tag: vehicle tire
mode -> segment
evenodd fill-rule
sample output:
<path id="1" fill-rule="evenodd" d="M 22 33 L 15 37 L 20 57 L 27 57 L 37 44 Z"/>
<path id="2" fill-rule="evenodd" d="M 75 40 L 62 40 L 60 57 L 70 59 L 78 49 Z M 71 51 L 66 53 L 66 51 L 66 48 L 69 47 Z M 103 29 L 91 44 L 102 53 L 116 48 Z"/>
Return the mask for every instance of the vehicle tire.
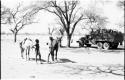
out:
<path id="1" fill-rule="evenodd" d="M 84 47 L 84 44 L 83 44 L 79 42 L 79 47 Z"/>
<path id="2" fill-rule="evenodd" d="M 117 49 L 118 45 L 119 44 L 116 44 L 112 46 L 112 49 Z"/>
<path id="3" fill-rule="evenodd" d="M 87 47 L 91 47 L 91 44 L 86 44 Z"/>
<path id="4" fill-rule="evenodd" d="M 110 44 L 107 42 L 106 41 L 103 45 L 103 47 L 106 51 L 107 50 L 110 48 Z"/>
<path id="5" fill-rule="evenodd" d="M 79 47 L 81 47 L 81 44 L 79 42 Z"/>
<path id="6" fill-rule="evenodd" d="M 103 45 L 102 42 L 97 42 L 97 47 L 98 49 L 102 49 Z"/>

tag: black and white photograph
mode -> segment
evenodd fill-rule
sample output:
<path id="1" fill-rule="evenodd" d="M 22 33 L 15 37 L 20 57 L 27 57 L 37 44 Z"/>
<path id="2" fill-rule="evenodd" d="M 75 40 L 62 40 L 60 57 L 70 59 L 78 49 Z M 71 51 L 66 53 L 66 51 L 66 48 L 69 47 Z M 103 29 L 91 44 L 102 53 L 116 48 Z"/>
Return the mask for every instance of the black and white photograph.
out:
<path id="1" fill-rule="evenodd" d="M 125 38 L 124 27 L 125 29 L 124 19 L 125 1 L 123 0 L 1 0 L 1 59 L 1 80 L 124 80 L 124 67 L 125 69 L 124 62 Z"/>

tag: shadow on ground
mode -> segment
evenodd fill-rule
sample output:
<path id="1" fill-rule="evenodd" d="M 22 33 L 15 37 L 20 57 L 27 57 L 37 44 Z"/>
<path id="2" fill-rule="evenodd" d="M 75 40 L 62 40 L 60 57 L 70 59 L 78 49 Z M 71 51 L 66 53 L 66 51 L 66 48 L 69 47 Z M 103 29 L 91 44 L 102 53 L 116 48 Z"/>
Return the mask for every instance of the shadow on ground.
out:
<path id="1" fill-rule="evenodd" d="M 125 49 L 123 48 L 119 48 L 115 49 L 111 49 L 107 50 L 102 50 L 102 52 L 109 53 L 110 53 L 110 52 L 114 54 L 118 54 L 122 52 L 124 52 Z"/>
<path id="2" fill-rule="evenodd" d="M 81 47 L 75 46 L 70 46 L 70 48 L 79 48 Z M 61 46 L 61 48 L 69 48 L 66 46 Z"/>
<path id="3" fill-rule="evenodd" d="M 30 58 L 30 61 L 36 61 L 36 59 L 34 58 Z M 48 62 L 46 60 L 42 59 L 40 60 L 43 62 Z M 38 59 L 37 57 L 37 61 L 41 61 Z"/>
<path id="4" fill-rule="evenodd" d="M 56 63 L 75 63 L 77 62 L 64 58 L 63 58 L 59 59 L 60 60 Z M 36 61 L 36 59 L 34 58 L 30 58 L 29 62 L 30 61 Z M 46 60 L 42 59 L 40 60 L 43 62 L 48 62 Z M 38 58 L 37 61 L 40 61 Z"/>
<path id="5" fill-rule="evenodd" d="M 116 49 L 109 49 L 112 50 L 125 50 L 125 48 L 118 48 Z"/>
<path id="6" fill-rule="evenodd" d="M 122 45 L 122 47 L 120 46 L 116 49 L 108 49 L 111 50 L 125 50 L 125 49 Z M 76 46 L 72 46 L 69 48 L 86 48 L 86 46 L 82 47 Z M 89 48 L 93 48 L 97 49 L 97 46 L 93 45 L 95 46 L 87 47 Z M 67 46 L 61 46 L 61 48 L 67 48 Z"/>
<path id="7" fill-rule="evenodd" d="M 62 47 L 66 49 L 64 50 L 68 50 L 72 52 L 73 53 L 74 53 L 78 52 L 76 53 L 80 52 L 78 53 L 82 52 L 82 53 L 87 51 L 85 50 L 90 51 L 96 51 L 101 52 L 108 53 L 112 52 L 110 53 L 118 54 L 124 51 L 125 49 L 123 46 L 120 46 L 116 49 L 111 49 L 111 48 L 108 50 L 103 49 L 99 49 L 95 46 L 87 47 L 74 47 L 72 46 L 69 48 Z"/>
<path id="8" fill-rule="evenodd" d="M 119 76 L 124 76 L 124 66 L 120 65 L 112 65 L 108 66 L 110 65 L 105 66 L 107 65 L 103 66 L 105 65 L 99 66 L 95 66 L 89 65 L 85 66 L 87 65 L 62 65 L 68 69 L 66 70 L 61 71 L 63 74 L 63 72 L 69 74 L 73 75 L 73 74 L 77 75 L 81 74 L 85 72 L 85 73 L 90 74 L 98 75 L 101 74 L 99 75 L 104 74 L 108 74 L 106 75 L 111 74 Z"/>
<path id="9" fill-rule="evenodd" d="M 59 58 L 59 63 L 66 63 L 70 62 L 73 63 L 77 63 L 75 61 L 71 61 L 71 60 L 65 58 L 61 58 L 60 60 Z"/>

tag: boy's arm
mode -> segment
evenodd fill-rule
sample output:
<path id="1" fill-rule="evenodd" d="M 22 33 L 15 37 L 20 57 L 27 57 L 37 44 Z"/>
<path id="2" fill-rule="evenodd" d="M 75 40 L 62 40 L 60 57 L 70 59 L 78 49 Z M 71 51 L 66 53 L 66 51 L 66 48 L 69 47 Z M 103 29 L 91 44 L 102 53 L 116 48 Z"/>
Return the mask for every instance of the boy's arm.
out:
<path id="1" fill-rule="evenodd" d="M 35 48 L 35 45 L 33 45 L 32 48 Z"/>

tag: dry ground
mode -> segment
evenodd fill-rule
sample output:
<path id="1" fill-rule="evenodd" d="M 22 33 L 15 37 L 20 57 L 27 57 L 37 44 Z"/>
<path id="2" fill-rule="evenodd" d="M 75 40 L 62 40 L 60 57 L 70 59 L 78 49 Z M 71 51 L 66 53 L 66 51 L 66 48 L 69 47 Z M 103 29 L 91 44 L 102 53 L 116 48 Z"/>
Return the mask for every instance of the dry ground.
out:
<path id="1" fill-rule="evenodd" d="M 60 48 L 59 50 L 58 57 L 58 61 L 57 63 L 49 64 L 45 61 L 47 61 L 48 51 L 48 46 L 46 46 L 46 44 L 48 37 L 44 36 L 29 36 L 33 39 L 37 38 L 40 39 L 40 49 L 43 63 L 36 63 L 35 60 L 35 55 L 33 51 L 32 51 L 30 56 L 32 60 L 28 61 L 24 60 L 26 59 L 21 59 L 20 55 L 20 51 L 19 47 L 18 42 L 14 44 L 12 40 L 12 37 L 8 36 L 2 36 L 1 45 L 1 75 L 3 80 L 9 80 L 7 79 L 14 80 L 25 80 L 30 79 L 51 80 L 124 80 L 124 51 L 123 46 L 119 46 L 119 49 L 115 50 L 107 50 L 109 51 L 102 50 L 98 50 L 95 48 L 88 48 L 90 49 L 82 48 L 78 48 L 76 43 L 75 42 L 71 45 L 73 46 L 74 44 L 74 47 L 70 48 Z M 23 39 L 25 37 L 19 36 L 18 37 L 18 41 Z M 66 43 L 64 39 L 63 45 L 65 43 Z"/>

